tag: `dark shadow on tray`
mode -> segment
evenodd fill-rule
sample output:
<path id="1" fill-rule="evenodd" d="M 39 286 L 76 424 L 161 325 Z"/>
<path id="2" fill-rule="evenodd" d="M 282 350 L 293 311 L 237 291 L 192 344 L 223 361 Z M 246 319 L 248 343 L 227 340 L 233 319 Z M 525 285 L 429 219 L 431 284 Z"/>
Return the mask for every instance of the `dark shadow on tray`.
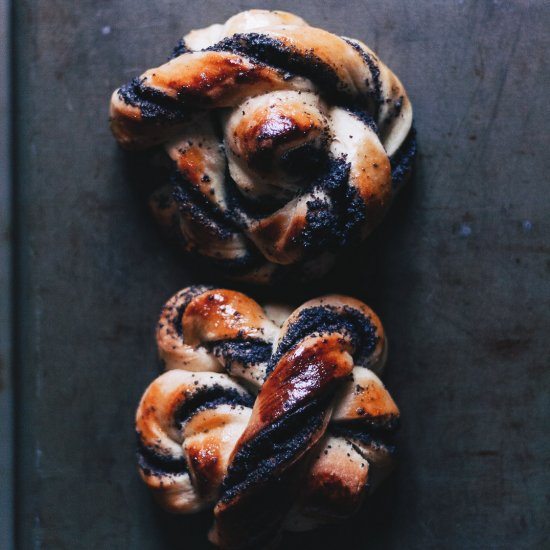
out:
<path id="1" fill-rule="evenodd" d="M 365 550 L 376 544 L 393 525 L 392 511 L 396 494 L 396 485 L 392 475 L 373 495 L 369 496 L 355 516 L 339 524 L 335 524 L 312 531 L 297 533 L 285 532 L 282 537 L 278 546 L 269 546 L 269 550 L 301 550 L 308 548 L 328 549 L 335 548 Z M 200 549 L 216 550 L 215 546 L 208 542 L 207 534 L 212 522 L 212 512 L 208 510 L 194 515 L 172 515 L 160 509 L 152 500 L 151 511 L 158 526 L 157 531 L 160 535 L 159 548 L 166 548 L 172 550 Z M 248 549 L 251 550 L 266 550 L 264 546 Z"/>
<path id="2" fill-rule="evenodd" d="M 186 550 L 188 549 L 215 550 L 216 547 L 208 542 L 207 537 L 208 531 L 212 523 L 212 512 L 209 510 L 196 514 L 190 515 L 176 515 L 166 512 L 159 507 L 155 502 L 151 501 L 151 512 L 158 526 L 156 532 L 160 534 L 159 548 L 166 548 L 172 550 Z"/>

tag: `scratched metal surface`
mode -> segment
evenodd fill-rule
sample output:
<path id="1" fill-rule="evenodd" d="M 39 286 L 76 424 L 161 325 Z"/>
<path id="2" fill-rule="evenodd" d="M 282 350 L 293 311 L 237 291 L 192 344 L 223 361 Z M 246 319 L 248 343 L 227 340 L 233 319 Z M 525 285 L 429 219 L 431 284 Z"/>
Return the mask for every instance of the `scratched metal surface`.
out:
<path id="1" fill-rule="evenodd" d="M 23 549 L 128 549 L 209 548 L 204 539 L 208 517 L 175 521 L 156 510 L 134 469 L 133 410 L 144 387 L 157 373 L 152 329 L 160 306 L 170 294 L 197 278 L 165 245 L 132 190 L 124 162 L 107 129 L 107 103 L 112 88 L 164 59 L 184 30 L 223 20 L 236 11 L 254 6 L 293 9 L 316 25 L 367 41 L 404 81 L 414 104 L 420 147 L 416 179 L 397 201 L 394 210 L 350 269 L 342 269 L 316 286 L 294 290 L 294 299 L 327 290 L 345 290 L 369 301 L 381 315 L 390 338 L 390 360 L 386 381 L 403 411 L 400 469 L 358 520 L 308 536 L 287 537 L 286 548 L 458 549 L 545 548 L 550 534 L 550 450 L 548 441 L 550 368 L 550 213 L 547 92 L 549 85 L 550 9 L 545 1 L 478 1 L 380 0 L 337 2 L 164 1 L 21 0 L 14 2 L 15 76 L 16 314 L 16 547 Z"/>
<path id="2" fill-rule="evenodd" d="M 14 479 L 14 451 L 13 447 L 14 431 L 13 413 L 14 409 L 13 397 L 12 362 L 13 323 L 11 318 L 12 308 L 13 281 L 11 224 L 12 220 L 11 154 L 10 79 L 10 53 L 8 48 L 10 33 L 9 25 L 10 17 L 10 6 L 8 1 L 0 0 L 0 436 L 2 443 L 0 443 L 0 549 L 3 541 L 13 541 L 14 529 L 13 497 Z"/>

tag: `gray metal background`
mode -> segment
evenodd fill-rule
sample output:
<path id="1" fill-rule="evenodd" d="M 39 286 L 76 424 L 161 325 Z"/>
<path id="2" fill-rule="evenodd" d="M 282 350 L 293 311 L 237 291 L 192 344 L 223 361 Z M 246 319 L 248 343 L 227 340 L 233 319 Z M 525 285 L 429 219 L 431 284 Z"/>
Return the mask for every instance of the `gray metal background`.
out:
<path id="1" fill-rule="evenodd" d="M 550 356 L 550 221 L 548 107 L 550 9 L 545 1 L 406 1 L 391 0 L 302 2 L 90 0 L 21 0 L 13 3 L 14 150 L 15 284 L 15 500 L 17 549 L 124 549 L 207 548 L 204 538 L 207 516 L 176 522 L 156 510 L 134 469 L 133 413 L 141 392 L 157 372 L 152 331 L 160 305 L 170 294 L 195 279 L 161 239 L 131 187 L 122 157 L 108 131 L 107 106 L 111 89 L 165 58 L 184 31 L 222 20 L 238 11 L 253 6 L 295 10 L 314 24 L 367 41 L 405 82 L 413 102 L 420 147 L 416 179 L 351 268 L 341 270 L 315 287 L 294 290 L 294 298 L 340 289 L 366 299 L 381 315 L 390 338 L 390 361 L 386 381 L 404 414 L 400 434 L 401 466 L 394 477 L 358 521 L 308 537 L 288 537 L 285 548 L 439 549 L 548 548 L 550 508 L 549 388 Z M 9 245 L 9 187 L 2 186 L 2 308 L 3 358 L 9 368 Z M 10 418 L 2 416 L 2 519 L 9 526 Z M 10 411 L 9 370 L 4 369 L 0 404 Z M 9 549 L 10 528 L 0 533 Z M 2 141 L 2 159 L 7 158 L 9 142 Z M 6 183 L 10 166 L 4 162 L 2 177 Z M 274 293 L 284 299 L 287 288 Z"/>

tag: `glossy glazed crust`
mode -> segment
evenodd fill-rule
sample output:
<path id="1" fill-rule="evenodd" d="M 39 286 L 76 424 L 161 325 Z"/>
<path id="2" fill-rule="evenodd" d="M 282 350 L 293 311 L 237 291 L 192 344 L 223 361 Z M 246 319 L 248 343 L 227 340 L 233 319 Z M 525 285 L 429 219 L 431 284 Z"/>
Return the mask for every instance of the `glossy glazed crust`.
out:
<path id="1" fill-rule="evenodd" d="M 267 311 L 246 295 L 230 290 L 195 286 L 180 291 L 163 307 L 157 331 L 158 350 L 168 370 L 148 387 L 136 412 L 140 474 L 162 505 L 174 513 L 187 513 L 213 506 L 215 522 L 209 538 L 221 548 L 242 548 L 268 540 L 282 529 L 305 530 L 350 516 L 360 505 L 366 494 L 390 472 L 393 448 L 385 442 L 399 419 L 399 410 L 375 372 L 383 370 L 388 348 L 380 319 L 362 301 L 334 294 L 310 301 L 291 312 L 281 307 L 270 306 Z"/>
<path id="2" fill-rule="evenodd" d="M 162 146 L 173 165 L 173 179 L 150 194 L 151 208 L 161 224 L 182 243 L 183 249 L 215 266 L 222 266 L 231 277 L 265 284 L 291 275 L 302 279 L 323 275 L 340 249 L 364 239 L 384 216 L 398 187 L 409 177 L 416 148 L 412 126 L 412 107 L 402 83 L 364 43 L 312 27 L 291 13 L 252 10 L 235 15 L 223 25 L 216 25 L 187 34 L 169 62 L 150 70 L 113 92 L 110 105 L 111 127 L 118 142 L 127 149 L 139 150 Z"/>

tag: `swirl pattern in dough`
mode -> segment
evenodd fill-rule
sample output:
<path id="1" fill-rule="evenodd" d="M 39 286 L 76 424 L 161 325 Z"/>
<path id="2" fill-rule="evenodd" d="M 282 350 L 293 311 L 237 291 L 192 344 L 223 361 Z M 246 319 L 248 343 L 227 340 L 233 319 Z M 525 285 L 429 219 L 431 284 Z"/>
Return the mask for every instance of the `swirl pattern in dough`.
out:
<path id="1" fill-rule="evenodd" d="M 170 177 L 151 177 L 150 205 L 157 219 L 178 239 L 185 251 L 191 252 L 232 277 L 255 282 L 270 282 L 286 275 L 305 279 L 324 274 L 340 250 L 365 238 L 382 219 L 396 191 L 409 176 L 416 148 L 412 120 L 412 107 L 402 83 L 364 43 L 312 27 L 295 15 L 279 11 L 249 10 L 230 18 L 226 23 L 193 31 L 184 37 L 167 63 L 150 70 L 113 92 L 110 109 L 111 127 L 116 138 L 127 150 L 160 149 L 168 160 Z"/>
<path id="2" fill-rule="evenodd" d="M 331 295 L 307 302 L 294 311 L 272 306 L 264 308 L 240 292 L 196 286 L 184 289 L 169 300 L 164 307 L 157 327 L 157 348 L 167 371 L 152 382 L 142 397 L 136 415 L 140 475 L 166 509 L 176 513 L 188 513 L 213 507 L 215 517 L 209 540 L 223 548 L 244 548 L 270 540 L 283 530 L 305 530 L 347 518 L 356 511 L 367 494 L 391 471 L 394 449 L 387 441 L 399 419 L 399 410 L 378 376 L 386 362 L 387 344 L 382 325 L 373 311 L 360 301 L 340 295 Z"/>

